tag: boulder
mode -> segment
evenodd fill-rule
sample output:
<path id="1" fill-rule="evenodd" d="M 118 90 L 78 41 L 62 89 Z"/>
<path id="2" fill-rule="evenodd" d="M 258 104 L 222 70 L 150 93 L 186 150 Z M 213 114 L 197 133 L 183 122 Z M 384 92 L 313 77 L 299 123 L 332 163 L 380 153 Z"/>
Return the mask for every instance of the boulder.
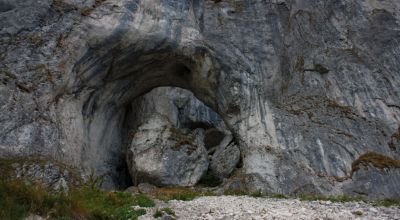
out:
<path id="1" fill-rule="evenodd" d="M 138 185 L 138 189 L 140 193 L 143 193 L 148 194 L 154 192 L 157 188 L 157 187 L 151 184 L 147 183 L 141 183 L 139 184 Z"/>
<path id="2" fill-rule="evenodd" d="M 135 186 L 131 186 L 127 188 L 124 190 L 124 192 L 132 194 L 139 194 L 139 188 Z"/>
<path id="3" fill-rule="evenodd" d="M 240 160 L 240 152 L 239 147 L 234 143 L 232 135 L 227 135 L 216 148 L 215 152 L 212 156 L 210 164 L 210 169 L 217 177 L 221 179 L 229 177 L 232 172 L 233 171 Z"/>
<path id="4" fill-rule="evenodd" d="M 130 146 L 127 153 L 127 159 L 128 167 L 134 183 L 143 182 L 148 182 L 160 186 L 170 185 L 183 186 L 192 186 L 196 184 L 204 173 L 208 168 L 207 152 L 203 142 L 204 137 L 202 129 L 197 129 L 187 134 L 183 133 L 183 131 L 173 126 L 167 118 L 158 114 L 149 118 L 145 123 L 138 127 L 134 135 Z"/>

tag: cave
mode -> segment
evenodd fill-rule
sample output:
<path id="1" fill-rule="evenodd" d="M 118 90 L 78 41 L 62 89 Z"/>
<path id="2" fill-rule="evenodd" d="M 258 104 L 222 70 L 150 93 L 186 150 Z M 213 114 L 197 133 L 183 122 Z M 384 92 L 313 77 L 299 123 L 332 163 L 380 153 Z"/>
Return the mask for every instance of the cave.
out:
<path id="1" fill-rule="evenodd" d="M 99 51 L 88 51 L 74 67 L 74 71 L 80 77 L 73 87 L 71 97 L 67 97 L 61 104 L 61 108 L 74 116 L 74 120 L 62 120 L 65 136 L 73 153 L 69 150 L 63 149 L 63 156 L 64 160 L 70 158 L 70 162 L 77 164 L 96 174 L 104 177 L 103 188 L 123 188 L 143 181 L 129 175 L 126 159 L 127 148 L 132 140 L 132 133 L 139 126 L 141 117 L 150 112 L 157 110 L 163 114 L 162 109 L 157 109 L 157 101 L 146 107 L 146 95 L 158 90 L 183 92 L 193 98 L 199 107 L 197 114 L 209 120 L 188 119 L 183 106 L 176 107 L 175 126 L 185 132 L 189 132 L 195 129 L 202 129 L 206 132 L 204 140 L 206 144 L 206 150 L 214 147 L 225 138 L 222 129 L 234 135 L 233 130 L 227 122 L 228 114 L 222 113 L 221 109 L 225 109 L 224 102 L 217 102 L 217 88 L 218 74 L 212 59 L 201 48 L 197 48 L 194 57 L 180 54 L 170 48 L 149 52 L 128 50 L 112 50 L 112 54 Z M 215 149 L 211 149 L 211 154 L 215 153 Z M 158 92 L 159 96 L 166 95 Z"/>
<path id="2" fill-rule="evenodd" d="M 204 1 L 200 0 L 184 1 L 109 0 L 105 1 L 63 0 L 0 0 L 0 67 L 0 158 L 23 158 L 42 157 L 49 161 L 56 161 L 77 169 L 83 176 L 93 174 L 104 176 L 104 188 L 122 188 L 133 183 L 127 162 L 125 149 L 133 144 L 128 135 L 135 134 L 135 127 L 144 131 L 143 127 L 134 125 L 135 117 L 133 104 L 158 88 L 165 87 L 186 89 L 218 115 L 232 135 L 232 143 L 208 122 L 192 120 L 181 122 L 178 134 L 202 129 L 211 136 L 203 140 L 206 149 L 214 156 L 213 149 L 222 142 L 239 145 L 241 155 L 240 170 L 228 181 L 237 181 L 247 191 L 258 191 L 270 194 L 298 195 L 307 194 L 365 196 L 372 199 L 400 198 L 400 169 L 363 169 L 353 172 L 352 163 L 371 151 L 396 160 L 400 160 L 397 130 L 400 122 L 400 107 L 399 18 L 398 1 L 318 1 Z M 183 138 L 182 144 L 191 142 Z M 187 115 L 183 110 L 177 114 Z"/>

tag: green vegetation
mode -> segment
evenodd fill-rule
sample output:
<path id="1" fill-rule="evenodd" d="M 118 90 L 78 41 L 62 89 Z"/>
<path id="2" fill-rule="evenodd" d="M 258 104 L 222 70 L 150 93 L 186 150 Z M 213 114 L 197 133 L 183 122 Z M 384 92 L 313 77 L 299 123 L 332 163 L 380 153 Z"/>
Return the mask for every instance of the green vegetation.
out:
<path id="1" fill-rule="evenodd" d="M 52 192 L 47 188 L 39 184 L 30 185 L 20 180 L 7 180 L 9 181 L 0 180 L 0 219 L 7 219 L 14 220 L 22 219 L 30 214 L 36 214 L 42 216 L 48 216 L 52 219 L 117 219 L 137 219 L 138 216 L 145 214 L 145 210 L 141 209 L 137 210 L 132 209 L 131 206 L 137 205 L 143 207 L 150 207 L 154 206 L 154 202 L 150 199 L 143 195 L 133 196 L 129 194 L 121 192 L 106 192 L 99 189 L 98 186 L 99 181 L 95 181 L 81 187 L 69 189 L 69 192 Z"/>
<path id="2" fill-rule="evenodd" d="M 391 206 L 400 206 L 400 200 L 389 199 L 385 199 L 383 200 L 375 201 L 374 204 L 378 206 L 390 207 Z"/>
<path id="3" fill-rule="evenodd" d="M 283 199 L 287 199 L 290 198 L 282 194 L 266 194 L 260 191 L 250 192 L 243 191 L 237 190 L 234 191 L 230 190 L 226 190 L 225 192 L 224 190 L 224 195 L 242 196 L 249 196 L 257 198 L 261 198 L 265 197 L 270 198 Z"/>
<path id="4" fill-rule="evenodd" d="M 167 207 L 160 210 L 162 210 L 162 211 L 169 215 L 171 215 L 175 216 L 175 213 L 171 208 Z"/>
<path id="5" fill-rule="evenodd" d="M 141 195 L 136 195 L 134 198 L 136 199 L 134 200 L 136 204 L 137 205 L 141 207 L 153 207 L 155 206 L 155 202 L 151 199 L 145 195 L 143 194 L 139 194 Z"/>
<path id="6" fill-rule="evenodd" d="M 274 194 L 270 196 L 271 198 L 282 199 L 287 199 L 288 197 L 282 194 Z"/>
<path id="7" fill-rule="evenodd" d="M 335 196 L 327 197 L 319 195 L 304 195 L 299 198 L 302 201 L 314 201 L 318 200 L 322 201 L 341 202 L 350 202 L 363 201 L 363 199 L 359 197 L 352 197 L 344 195 Z"/>
<path id="8" fill-rule="evenodd" d="M 155 214 L 153 216 L 154 218 L 158 218 L 163 216 L 163 212 L 159 210 L 156 210 Z"/>
<path id="9" fill-rule="evenodd" d="M 362 202 L 371 203 L 372 205 L 379 206 L 383 206 L 387 207 L 394 206 L 400 206 L 400 200 L 388 199 L 381 200 L 371 201 L 366 200 L 361 197 L 352 197 L 344 195 L 327 197 L 319 195 L 304 195 L 299 198 L 299 199 L 303 201 L 318 201 L 316 200 L 324 201 L 339 202 L 343 203 L 346 202 Z"/>
<path id="10" fill-rule="evenodd" d="M 249 195 L 256 198 L 264 197 L 264 194 L 260 191 L 255 191 L 257 192 L 253 192 Z"/>
<path id="11" fill-rule="evenodd" d="M 66 165 L 51 159 L 37 156 L 32 156 L 29 158 L 1 158 L 0 161 L 0 173 L 2 174 L 2 178 L 0 181 L 11 180 L 16 176 L 15 171 L 17 167 L 27 166 L 28 167 L 32 165 L 38 165 L 42 170 L 47 164 L 51 164 L 57 167 L 60 171 L 60 173 L 68 172 L 70 180 L 71 178 L 70 184 L 72 183 L 76 186 L 84 184 L 77 169 L 67 166 Z M 27 175 L 23 172 L 18 175 L 24 176 Z"/>
<path id="12" fill-rule="evenodd" d="M 165 213 L 169 215 L 175 216 L 175 213 L 171 208 L 167 207 L 165 208 L 163 208 L 160 210 L 157 209 L 154 215 L 153 216 L 154 218 L 158 218 L 163 216 L 164 212 Z"/>
<path id="13" fill-rule="evenodd" d="M 248 192 L 247 192 L 240 190 L 225 190 L 224 193 L 224 195 L 239 196 L 243 196 L 248 195 Z"/>
<path id="14" fill-rule="evenodd" d="M 265 194 L 260 191 L 248 192 L 240 190 L 225 190 L 224 193 L 224 195 L 239 196 L 249 196 L 257 198 L 265 197 Z"/>
<path id="15" fill-rule="evenodd" d="M 176 200 L 189 201 L 201 196 L 214 196 L 215 194 L 211 192 L 200 192 L 190 188 L 180 187 L 167 187 L 165 188 L 157 188 L 151 195 L 158 199 L 165 201 L 174 200 Z"/>

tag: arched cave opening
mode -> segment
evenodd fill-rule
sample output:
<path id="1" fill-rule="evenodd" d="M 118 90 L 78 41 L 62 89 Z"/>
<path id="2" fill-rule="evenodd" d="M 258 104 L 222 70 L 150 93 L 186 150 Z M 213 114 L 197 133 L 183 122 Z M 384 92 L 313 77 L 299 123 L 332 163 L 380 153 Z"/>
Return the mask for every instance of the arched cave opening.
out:
<path id="1" fill-rule="evenodd" d="M 229 111 L 231 104 L 217 99 L 219 94 L 217 86 L 221 76 L 213 61 L 207 54 L 204 49 L 198 48 L 190 56 L 168 50 L 158 49 L 150 52 L 136 51 L 132 52 L 130 47 L 128 50 L 102 54 L 98 51 L 88 51 L 74 67 L 79 79 L 71 92 L 74 96 L 61 107 L 75 116 L 63 121 L 66 139 L 73 151 L 70 155 L 72 161 L 94 171 L 96 175 L 104 176 L 103 188 L 122 188 L 142 182 L 148 182 L 162 186 L 174 185 L 183 186 L 194 186 L 210 169 L 219 179 L 228 178 L 240 160 L 240 151 L 231 127 L 226 122 L 231 115 L 223 114 Z M 82 110 L 74 112 L 72 108 Z"/>

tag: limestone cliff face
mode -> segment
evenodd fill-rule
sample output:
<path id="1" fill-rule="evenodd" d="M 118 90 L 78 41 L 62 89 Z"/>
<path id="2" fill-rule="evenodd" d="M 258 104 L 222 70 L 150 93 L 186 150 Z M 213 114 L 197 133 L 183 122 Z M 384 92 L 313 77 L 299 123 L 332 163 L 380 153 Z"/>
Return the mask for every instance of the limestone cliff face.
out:
<path id="1" fill-rule="evenodd" d="M 186 0 L 0 0 L 0 157 L 43 155 L 108 176 L 107 184 L 110 188 L 118 184 L 124 169 L 131 107 L 134 100 L 159 86 L 181 87 L 188 90 L 221 117 L 240 148 L 246 187 L 251 190 L 288 194 L 306 193 L 367 195 L 372 198 L 400 197 L 400 169 L 395 168 L 392 163 L 363 162 L 359 170 L 351 168 L 359 157 L 368 152 L 375 152 L 392 162 L 400 159 L 399 133 L 400 113 L 400 2 L 396 0 L 370 0 L 358 1 L 336 0 Z"/>

